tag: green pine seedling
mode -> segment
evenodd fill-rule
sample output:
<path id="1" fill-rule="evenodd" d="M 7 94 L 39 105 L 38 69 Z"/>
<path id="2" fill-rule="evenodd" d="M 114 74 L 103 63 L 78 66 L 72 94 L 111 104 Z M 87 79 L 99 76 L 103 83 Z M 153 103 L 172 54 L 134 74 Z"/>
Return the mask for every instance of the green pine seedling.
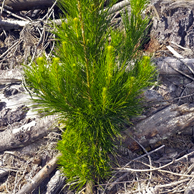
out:
<path id="1" fill-rule="evenodd" d="M 33 90 L 35 96 L 34 100 L 39 108 L 41 113 L 45 115 L 53 114 L 57 114 L 60 122 L 66 125 L 62 138 L 58 143 L 57 149 L 61 152 L 59 163 L 62 171 L 72 185 L 80 189 L 88 182 L 96 183 L 110 175 L 111 170 L 109 154 L 114 154 L 114 141 L 123 127 L 130 117 L 141 113 L 141 97 L 142 89 L 153 85 L 153 81 L 155 72 L 155 68 L 150 62 L 150 58 L 145 56 L 143 58 L 138 51 L 145 36 L 146 29 L 149 21 L 147 17 L 142 18 L 142 12 L 147 4 L 147 0 L 131 0 L 131 13 L 130 17 L 126 12 L 122 15 L 124 30 L 118 30 L 110 27 L 111 17 L 109 14 L 109 10 L 116 1 L 112 0 L 104 8 L 105 0 L 70 0 L 72 1 L 60 0 L 60 6 L 66 19 L 61 26 L 56 27 L 54 32 L 57 38 L 57 45 L 53 54 L 53 58 L 49 60 L 44 56 L 37 58 L 35 62 L 30 66 L 25 66 L 24 69 L 26 82 L 29 88 Z"/>

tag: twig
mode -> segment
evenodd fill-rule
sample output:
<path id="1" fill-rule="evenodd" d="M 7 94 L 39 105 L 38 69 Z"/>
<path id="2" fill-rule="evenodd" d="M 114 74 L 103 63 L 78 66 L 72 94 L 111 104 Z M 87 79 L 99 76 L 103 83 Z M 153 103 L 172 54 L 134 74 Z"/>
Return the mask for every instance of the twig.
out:
<path id="1" fill-rule="evenodd" d="M 147 156 L 147 154 L 143 154 L 145 155 L 142 155 L 132 160 L 123 167 L 125 167 L 134 161 L 138 160 L 146 156 Z M 161 146 L 149 152 L 149 154 L 151 154 L 158 151 L 166 146 L 164 145 Z"/>
<path id="2" fill-rule="evenodd" d="M 22 189 L 18 192 L 16 193 L 18 194 L 22 194 L 31 193 L 45 178 L 49 176 L 49 175 L 57 166 L 58 156 L 59 158 L 60 154 L 58 154 L 46 164 L 33 178 L 32 180 L 22 187 Z"/>
<path id="3" fill-rule="evenodd" d="M 30 63 L 29 62 L 29 66 L 32 64 L 35 58 L 37 51 L 37 50 L 41 43 L 43 43 L 43 41 L 45 34 L 45 26 L 43 26 L 43 30 L 39 39 L 38 43 L 37 44 L 34 52 Z"/>
<path id="4" fill-rule="evenodd" d="M 129 172 L 126 173 L 118 178 L 112 183 L 107 183 L 106 186 L 109 184 L 111 184 L 108 188 L 108 190 L 110 190 L 115 186 L 113 185 L 117 184 L 129 174 Z M 105 191 L 107 187 L 106 187 L 104 191 L 105 193 Z"/>
<path id="5" fill-rule="evenodd" d="M 119 172 L 144 172 L 157 171 L 166 173 L 178 176 L 191 177 L 192 177 L 193 179 L 194 175 L 186 175 L 184 174 L 171 172 L 171 171 L 164 170 L 160 169 L 164 167 L 162 166 L 163 167 L 148 169 L 139 169 L 125 168 L 115 168 L 122 171 Z"/>
<path id="6" fill-rule="evenodd" d="M 192 52 L 192 50 L 188 48 L 183 47 L 172 41 L 171 42 L 171 43 L 184 50 L 188 50 L 188 51 Z"/>
<path id="7" fill-rule="evenodd" d="M 0 17 L 0 19 L 2 15 L 5 2 L 5 0 L 3 0 L 1 8 Z"/>
<path id="8" fill-rule="evenodd" d="M 113 183 L 110 183 L 110 182 L 118 173 L 118 172 L 114 174 L 111 178 L 106 185 L 105 189 L 103 193 L 104 194 L 105 194 L 105 190 L 107 189 L 107 185 L 110 184 L 112 185 L 108 188 L 111 188 L 121 180 L 121 178 L 116 179 Z M 123 166 L 126 167 L 127 166 L 134 161 L 138 160 L 148 155 L 147 154 L 147 153 L 143 155 L 136 158 L 132 160 Z M 151 154 L 158 151 L 159 150 L 165 147 L 165 145 L 163 145 L 158 148 L 149 152 L 148 154 Z M 129 174 L 128 172 L 126 173 L 121 177 L 123 178 Z"/>
<path id="9" fill-rule="evenodd" d="M 169 51 L 173 53 L 173 55 L 177 58 L 185 58 L 177 52 L 170 46 L 166 46 L 166 47 Z"/>
<path id="10" fill-rule="evenodd" d="M 154 187 L 149 188 L 149 190 L 152 190 L 152 192 L 148 192 L 147 194 L 158 194 L 159 192 L 160 191 L 157 191 L 161 188 L 167 187 L 171 187 L 175 185 L 178 185 L 185 182 L 189 181 L 189 179 L 185 179 L 183 180 L 174 182 L 167 184 L 161 185 L 157 185 Z M 145 193 L 147 192 L 145 192 L 146 190 L 144 189 L 138 189 L 140 190 L 130 191 L 130 193 L 138 193 L 138 194 L 142 192 Z M 166 190 L 164 193 L 170 193 L 170 191 L 166 192 Z M 161 193 L 162 193 L 164 192 L 160 192 Z"/>
<path id="11" fill-rule="evenodd" d="M 177 181 L 167 184 L 161 185 L 157 185 L 156 188 L 162 188 L 167 187 L 171 187 L 175 185 L 182 184 L 180 183 L 186 182 L 190 180 L 189 178 L 185 179 L 182 180 L 178 181 Z"/>
<path id="12" fill-rule="evenodd" d="M 143 172 L 154 171 L 158 170 L 158 171 L 170 173 L 174 175 L 180 176 L 193 177 L 194 177 L 194 175 L 189 175 L 174 173 L 169 171 L 163 170 L 161 169 L 164 168 L 174 163 L 178 162 L 183 159 L 185 158 L 189 158 L 187 157 L 194 154 L 194 151 L 191 152 L 187 154 L 182 157 L 172 161 L 169 163 L 160 167 L 156 168 L 155 169 L 152 165 L 152 169 L 138 169 L 124 168 L 115 168 L 122 171 L 119 172 L 126 172 L 126 171 L 129 172 L 129 171 L 134 172 Z M 150 167 L 150 165 L 144 163 L 144 165 L 146 165 Z M 127 170 L 125 171 L 123 171 L 123 169 Z"/>
<path id="13" fill-rule="evenodd" d="M 47 22 L 50 17 L 52 13 L 53 12 L 51 12 L 54 7 L 56 4 L 58 0 L 55 0 L 55 1 L 48 11 L 47 14 L 40 20 L 44 20 L 46 17 L 46 20 Z"/>
<path id="14" fill-rule="evenodd" d="M 150 165 L 150 169 L 154 168 L 152 167 L 152 163 L 150 155 L 144 147 L 135 139 L 131 136 L 130 137 L 144 150 L 144 151 L 146 154 L 149 160 Z M 148 179 L 152 179 L 152 171 L 150 171 L 150 178 Z M 147 189 L 149 187 L 150 181 L 147 185 Z"/>
<path id="15" fill-rule="evenodd" d="M 130 5 L 130 1 L 129 0 L 125 0 L 123 1 L 118 3 L 112 6 L 112 9 L 111 7 L 108 13 L 111 14 L 118 11 L 127 6 Z"/>
<path id="16" fill-rule="evenodd" d="M 3 53 L 0 57 L 1 58 L 5 56 L 9 51 L 22 42 L 21 40 L 20 40 L 16 42 Z"/>

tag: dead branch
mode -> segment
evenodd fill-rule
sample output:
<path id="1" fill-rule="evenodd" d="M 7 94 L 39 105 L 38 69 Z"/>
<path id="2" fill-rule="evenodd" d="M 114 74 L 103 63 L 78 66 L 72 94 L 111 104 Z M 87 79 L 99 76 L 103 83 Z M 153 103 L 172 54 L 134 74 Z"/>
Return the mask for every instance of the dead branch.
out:
<path id="1" fill-rule="evenodd" d="M 111 182 L 112 179 L 116 176 L 118 172 L 116 172 L 111 178 L 106 185 L 105 189 L 103 193 L 104 194 L 105 194 L 106 189 L 111 190 L 116 184 L 120 183 L 121 180 L 126 177 L 129 173 L 130 172 L 125 173 L 125 174 L 118 178 L 112 183 Z M 132 160 L 128 163 L 123 166 L 123 167 L 127 167 L 128 165 L 134 161 L 138 160 L 148 155 L 146 154 L 150 154 L 149 155 L 160 150 L 161 149 L 165 147 L 165 145 L 163 145 L 158 148 L 147 153 L 136 158 Z"/>
<path id="2" fill-rule="evenodd" d="M 30 23 L 30 21 L 26 21 L 14 20 L 0 20 L 0 25 L 3 29 L 7 30 L 14 29 L 18 29 L 25 26 L 26 25 Z"/>
<path id="3" fill-rule="evenodd" d="M 37 188 L 38 184 L 39 186 L 40 184 L 45 178 L 49 176 L 49 175 L 57 166 L 57 162 L 58 158 L 60 155 L 61 154 L 57 154 L 57 156 L 56 156 L 45 165 L 33 178 L 32 180 L 22 187 L 22 189 L 18 192 L 16 193 L 19 194 L 24 194 L 32 192 L 35 188 Z"/>
<path id="4" fill-rule="evenodd" d="M 185 128 L 192 125 L 194 121 L 194 108 L 189 108 L 188 104 L 184 104 L 180 106 L 177 105 L 177 104 L 173 104 L 169 106 L 149 117 L 135 125 L 134 128 L 130 128 L 122 133 L 124 145 L 130 149 L 131 150 L 138 150 L 140 149 L 138 144 L 131 138 L 129 137 L 134 137 L 137 141 L 145 147 L 147 147 L 151 145 L 153 146 L 157 143 L 163 141 L 161 140 L 166 139 L 174 134 L 178 132 L 180 132 Z"/>
<path id="5" fill-rule="evenodd" d="M 118 3 L 114 5 L 113 6 L 109 11 L 109 15 L 110 14 L 114 13 L 124 8 L 125 7 L 130 5 L 130 0 L 123 0 L 123 1 Z"/>

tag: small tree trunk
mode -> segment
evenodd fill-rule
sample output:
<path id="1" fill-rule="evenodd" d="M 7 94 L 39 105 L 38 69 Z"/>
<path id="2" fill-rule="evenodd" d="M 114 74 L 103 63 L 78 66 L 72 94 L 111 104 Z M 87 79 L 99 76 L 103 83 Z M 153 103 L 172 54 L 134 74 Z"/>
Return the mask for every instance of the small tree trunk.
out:
<path id="1" fill-rule="evenodd" d="M 92 180 L 91 180 L 87 182 L 86 185 L 86 190 L 85 194 L 94 194 L 94 189 L 93 191 L 94 185 L 94 184 Z"/>

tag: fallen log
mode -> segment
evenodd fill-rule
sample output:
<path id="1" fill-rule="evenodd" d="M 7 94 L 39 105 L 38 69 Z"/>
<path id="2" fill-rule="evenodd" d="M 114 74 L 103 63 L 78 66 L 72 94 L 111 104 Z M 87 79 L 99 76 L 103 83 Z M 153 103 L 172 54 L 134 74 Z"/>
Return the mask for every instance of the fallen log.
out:
<path id="1" fill-rule="evenodd" d="M 0 152 L 2 151 L 11 149 L 16 148 L 23 147 L 41 138 L 50 132 L 54 127 L 55 122 L 56 120 L 56 116 L 48 116 L 41 119 L 37 119 L 29 123 L 17 128 L 11 128 L 13 127 L 8 128 L 4 131 L 0 133 L 1 140 L 0 143 Z"/>
<path id="2" fill-rule="evenodd" d="M 162 140 L 166 139 L 175 134 L 190 126 L 194 123 L 194 107 L 190 108 L 187 103 L 180 106 L 176 104 L 171 104 L 173 105 L 168 106 L 162 110 L 147 118 L 142 121 L 138 122 L 134 127 L 131 127 L 123 132 L 122 133 L 123 145 L 132 151 L 136 151 L 141 149 L 137 143 L 130 137 L 132 137 L 139 142 L 142 146 L 147 147 L 155 147 L 161 144 Z"/>
<path id="3" fill-rule="evenodd" d="M 52 5 L 55 1 L 56 0 L 5 0 L 4 5 L 11 8 L 12 11 L 30 10 L 37 9 L 44 9 L 48 7 L 51 7 Z M 2 4 L 2 1 L 1 2 Z"/>

